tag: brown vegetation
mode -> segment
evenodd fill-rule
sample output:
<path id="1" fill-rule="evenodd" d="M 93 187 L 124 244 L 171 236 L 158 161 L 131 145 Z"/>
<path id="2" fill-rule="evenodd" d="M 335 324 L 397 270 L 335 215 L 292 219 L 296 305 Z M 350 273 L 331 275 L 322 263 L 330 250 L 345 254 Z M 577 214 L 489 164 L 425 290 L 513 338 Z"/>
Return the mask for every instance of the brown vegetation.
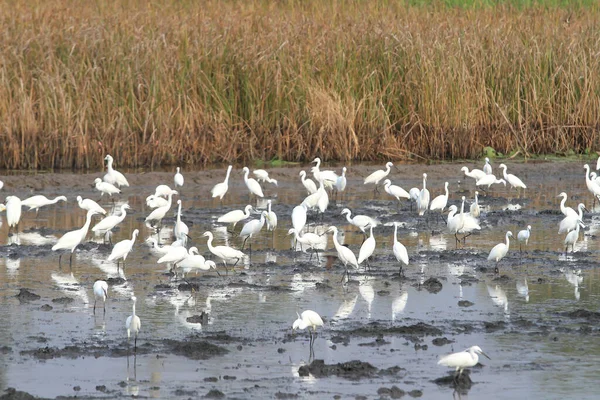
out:
<path id="1" fill-rule="evenodd" d="M 407 6 L 401 1 L 186 1 L 164 0 L 96 1 L 52 0 L 16 1 L 0 0 L 1 43 L 0 52 L 0 168 L 99 167 L 106 152 L 112 154 L 120 166 L 268 159 L 303 160 L 318 155 L 325 159 L 445 159 L 478 157 L 485 145 L 503 152 L 519 150 L 524 154 L 595 150 L 598 144 L 597 124 L 600 108 L 600 44 L 597 25 L 600 15 L 597 7 L 578 9 L 533 7 L 523 10 L 505 6 L 469 10 L 456 8 Z"/>

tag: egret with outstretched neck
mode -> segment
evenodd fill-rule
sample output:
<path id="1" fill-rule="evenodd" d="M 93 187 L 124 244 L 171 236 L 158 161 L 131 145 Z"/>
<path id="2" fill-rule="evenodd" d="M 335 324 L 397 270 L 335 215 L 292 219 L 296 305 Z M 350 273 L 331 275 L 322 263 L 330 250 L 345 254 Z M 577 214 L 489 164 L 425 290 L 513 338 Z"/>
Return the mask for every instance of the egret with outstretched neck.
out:
<path id="1" fill-rule="evenodd" d="M 451 354 L 444 356 L 439 360 L 437 364 L 448 367 L 456 368 L 456 373 L 454 378 L 457 379 L 462 373 L 465 368 L 473 367 L 478 364 L 479 359 L 478 355 L 481 354 L 490 359 L 490 357 L 482 351 L 482 349 L 478 346 L 472 346 L 464 351 Z"/>
<path id="2" fill-rule="evenodd" d="M 228 183 L 231 171 L 232 171 L 232 165 L 229 165 L 227 169 L 226 176 L 224 181 L 215 185 L 211 190 L 212 199 L 213 198 L 219 197 L 221 201 L 228 190 Z"/>
<path id="3" fill-rule="evenodd" d="M 141 327 L 141 322 L 140 318 L 136 314 L 136 306 L 137 298 L 133 295 L 131 299 L 133 302 L 132 311 L 132 315 L 129 316 L 126 321 L 126 325 L 128 344 L 130 339 L 132 332 L 134 336 L 134 352 L 138 351 L 137 350 L 137 339 L 139 331 Z"/>
<path id="4" fill-rule="evenodd" d="M 91 221 L 92 216 L 98 213 L 94 210 L 88 210 L 85 223 L 82 228 L 72 231 L 65 233 L 57 242 L 52 248 L 52 251 L 67 249 L 71 250 L 69 265 L 71 268 L 72 264 L 72 256 L 74 252 L 78 245 L 82 243 L 87 235 Z M 59 268 L 60 268 L 62 253 L 59 256 Z"/>

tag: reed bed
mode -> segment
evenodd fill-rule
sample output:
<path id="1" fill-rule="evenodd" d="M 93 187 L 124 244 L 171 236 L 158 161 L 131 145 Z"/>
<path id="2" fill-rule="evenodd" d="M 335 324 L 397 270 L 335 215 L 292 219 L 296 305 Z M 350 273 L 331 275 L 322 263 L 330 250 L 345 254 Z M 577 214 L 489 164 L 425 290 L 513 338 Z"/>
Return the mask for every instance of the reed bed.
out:
<path id="1" fill-rule="evenodd" d="M 106 152 L 112 154 L 120 166 L 147 166 L 279 159 L 299 162 L 318 155 L 327 160 L 375 160 L 382 159 L 444 160 L 479 157 L 485 145 L 504 153 L 520 151 L 522 155 L 593 151 L 599 147 L 598 120 L 600 106 L 600 41 L 598 37 L 599 10 L 595 3 L 564 6 L 543 1 L 523 8 L 519 2 L 494 6 L 456 7 L 439 2 L 427 6 L 404 1 L 266 1 L 204 1 L 146 0 L 112 1 L 38 0 L 28 1 L 0 0 L 1 43 L 0 50 L 0 168 L 98 168 Z"/>

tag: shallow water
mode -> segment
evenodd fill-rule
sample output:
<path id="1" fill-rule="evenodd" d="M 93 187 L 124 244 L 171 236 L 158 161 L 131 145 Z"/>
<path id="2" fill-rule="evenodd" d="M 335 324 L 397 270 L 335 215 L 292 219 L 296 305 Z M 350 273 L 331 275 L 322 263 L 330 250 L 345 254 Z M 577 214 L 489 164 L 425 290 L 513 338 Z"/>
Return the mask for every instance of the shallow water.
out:
<path id="1" fill-rule="evenodd" d="M 455 389 L 432 382 L 450 372 L 436 364 L 439 356 L 477 344 L 493 359 L 480 359 L 484 367 L 472 369 L 473 387 L 458 394 L 475 398 L 593 397 L 600 353 L 595 317 L 571 318 L 563 313 L 580 309 L 596 311 L 600 292 L 596 261 L 599 248 L 595 235 L 600 226 L 596 214 L 585 214 L 586 227 L 573 253 L 564 254 L 563 235 L 556 234 L 561 216 L 542 212 L 559 209 L 558 192 L 569 193 L 568 207 L 590 202 L 580 163 L 512 164 L 508 170 L 518 175 L 530 186 L 521 199 L 503 187 L 479 201 L 485 206 L 481 232 L 468 238 L 465 246 L 457 249 L 453 235 L 447 234 L 437 215 L 418 219 L 407 203 L 398 204 L 383 192 L 374 198 L 372 188 L 363 186 L 360 178 L 375 167 L 358 165 L 348 169 L 349 191 L 341 204 L 331 204 L 324 220 L 345 230 L 340 237 L 357 255 L 363 236 L 339 214 L 346 205 L 356 213 L 377 216 L 385 225 L 375 230 L 377 249 L 370 273 L 352 270 L 349 285 L 341 285 L 342 266 L 326 267 L 328 254 L 335 254 L 329 234 L 327 253 L 309 261 L 310 254 L 290 251 L 289 212 L 306 195 L 297 182 L 298 167 L 272 170 L 280 186 L 263 185 L 280 220 L 275 235 L 263 231 L 252 243 L 252 257 L 227 275 L 220 265 L 221 278 L 213 271 L 187 277 L 200 285 L 197 293 L 177 288 L 184 281 L 175 279 L 142 241 L 154 233 L 142 221 L 149 212 L 143 201 L 158 183 L 172 184 L 171 173 L 153 173 L 138 177 L 116 204 L 127 201 L 134 210 L 114 234 L 113 242 L 128 238 L 135 227 L 141 230 L 139 238 L 123 272 L 105 261 L 112 247 L 92 243 L 77 251 L 69 270 L 67 253 L 59 270 L 58 255 L 49 250 L 61 234 L 84 224 L 85 216 L 74 200 L 77 194 L 99 200 L 89 185 L 95 175 L 49 174 L 41 186 L 31 174 L 8 182 L 2 192 L 25 198 L 33 191 L 50 197 L 64 193 L 70 201 L 43 208 L 37 217 L 34 212 L 24 212 L 20 235 L 8 235 L 6 220 L 0 229 L 1 242 L 0 301 L 2 360 L 0 364 L 0 389 L 14 387 L 37 396 L 52 397 L 64 395 L 115 397 L 134 394 L 156 398 L 203 395 L 214 388 L 234 398 L 272 397 L 279 392 L 310 398 L 367 396 L 376 399 L 378 389 L 395 385 L 406 391 L 422 390 L 424 398 L 451 398 Z M 244 207 L 248 200 L 239 170 L 235 170 L 223 205 L 208 198 L 207 191 L 225 175 L 222 170 L 185 172 L 186 184 L 181 192 L 184 214 L 193 242 L 205 256 L 209 255 L 202 232 L 211 229 L 217 243 L 241 246 L 240 239 L 227 234 L 227 228 L 216 223 L 216 217 L 230 210 Z M 376 376 L 355 381 L 336 377 L 298 377 L 298 367 L 311 361 L 307 333 L 290 334 L 297 310 L 317 310 L 327 322 L 314 342 L 314 358 L 333 364 L 358 359 L 381 369 L 397 366 L 405 369 L 396 374 Z M 422 171 L 429 174 L 428 185 L 433 197 L 441 193 L 444 180 L 450 181 L 450 204 L 459 204 L 462 193 L 471 199 L 473 183 L 460 174 L 460 164 L 439 166 L 402 166 L 391 174 L 392 181 L 407 189 L 420 184 Z M 198 361 L 176 354 L 163 346 L 163 339 L 186 340 L 192 335 L 227 349 L 229 353 Z M 486 261 L 490 248 L 503 240 L 507 229 L 515 234 L 529 224 L 533 227 L 530 242 L 522 255 L 512 241 L 509 255 L 499 264 L 501 279 L 493 273 L 493 265 Z M 131 314 L 131 295 L 138 297 L 137 312 L 142 320 L 138 355 L 111 354 L 109 350 L 126 348 L 125 319 Z M 405 271 L 406 279 L 398 279 L 398 266 L 391 252 L 393 221 L 404 222 L 398 237 L 407 247 L 411 261 Z M 125 281 L 110 287 L 105 316 L 100 305 L 94 316 L 92 287 L 95 280 L 122 277 Z M 387 328 L 413 325 L 424 322 L 444 332 L 440 335 L 386 333 Z M 24 351 L 46 348 L 63 350 L 73 345 L 82 351 L 71 358 L 66 352 L 45 360 Z M 419 285 L 432 276 L 444 284 L 440 292 L 433 294 Z M 24 287 L 42 297 L 23 304 L 14 296 Z M 189 323 L 186 319 L 204 312 L 209 315 L 207 324 Z M 358 330 L 377 322 L 372 334 L 356 334 Z M 436 346 L 431 340 L 446 336 L 452 343 Z M 75 300 L 67 305 L 51 301 L 64 296 Z M 460 299 L 475 303 L 469 307 L 458 306 Z M 168 241 L 169 229 L 162 231 L 163 243 Z M 172 227 L 174 213 L 165 224 Z M 102 205 L 111 206 L 111 201 L 103 199 Z M 379 328 L 384 340 L 377 341 Z M 103 241 L 90 235 L 87 240 Z M 325 290 L 316 283 L 327 283 Z"/>

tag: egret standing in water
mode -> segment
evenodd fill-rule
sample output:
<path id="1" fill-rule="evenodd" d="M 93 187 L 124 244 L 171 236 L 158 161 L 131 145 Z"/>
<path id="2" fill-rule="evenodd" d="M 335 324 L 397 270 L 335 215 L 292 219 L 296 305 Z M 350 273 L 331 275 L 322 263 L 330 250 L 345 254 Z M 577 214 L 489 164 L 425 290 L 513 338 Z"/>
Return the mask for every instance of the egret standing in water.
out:
<path id="1" fill-rule="evenodd" d="M 212 232 L 207 231 L 202 235 L 208 237 L 207 246 L 209 251 L 217 257 L 222 259 L 227 272 L 227 261 L 235 260 L 234 267 L 245 255 L 244 253 L 236 249 L 226 246 L 212 246 L 213 236 Z"/>
<path id="2" fill-rule="evenodd" d="M 262 189 L 260 185 L 255 179 L 251 178 L 249 178 L 249 172 L 250 172 L 248 167 L 244 167 L 243 169 L 244 177 L 244 181 L 251 195 L 253 194 L 254 195 L 261 198 L 265 196 L 264 195 Z"/>
<path id="3" fill-rule="evenodd" d="M 136 306 L 137 298 L 133 295 L 131 299 L 133 301 L 132 314 L 128 317 L 126 321 L 127 337 L 129 342 L 131 334 L 132 332 L 134 335 L 134 353 L 137 349 L 137 339 L 139 331 L 141 327 L 141 322 L 140 318 L 136 314 Z"/>
<path id="4" fill-rule="evenodd" d="M 423 187 L 419 193 L 419 197 L 417 199 L 417 211 L 420 216 L 424 215 L 427 210 L 429 206 L 430 198 L 430 192 L 426 187 L 427 175 L 425 172 L 423 175 Z"/>
<path id="5" fill-rule="evenodd" d="M 524 242 L 526 246 L 527 246 L 529 238 L 530 238 L 531 226 L 529 225 L 528 224 L 527 229 L 519 231 L 517 237 L 518 242 L 519 240 L 519 245 L 520 253 L 522 250 L 522 243 Z"/>
<path id="6" fill-rule="evenodd" d="M 269 219 L 269 215 L 267 211 L 262 211 L 260 219 L 250 221 L 245 224 L 240 232 L 240 237 L 244 238 L 242 248 L 242 252 L 245 246 L 247 240 L 252 238 L 254 235 L 258 234 L 263 227 L 266 219 Z M 251 254 L 251 242 L 249 245 L 250 252 Z"/>
<path id="7" fill-rule="evenodd" d="M 276 179 L 269 178 L 269 174 L 266 170 L 262 169 L 258 169 L 253 171 L 253 173 L 256 177 L 259 183 L 260 182 L 266 182 L 276 185 L 274 186 L 278 186 L 278 183 Z"/>
<path id="8" fill-rule="evenodd" d="M 213 198 L 219 197 L 221 201 L 228 190 L 228 182 L 232 169 L 232 165 L 229 165 L 227 169 L 226 176 L 224 181 L 215 185 L 211 190 L 212 199 Z"/>
<path id="9" fill-rule="evenodd" d="M 460 376 L 465 368 L 473 367 L 478 364 L 479 359 L 478 354 L 483 355 L 489 359 L 491 358 L 481 350 L 480 346 L 472 346 L 464 351 L 451 354 L 444 356 L 439 360 L 437 364 L 440 365 L 453 368 L 456 368 L 455 381 Z"/>
<path id="10" fill-rule="evenodd" d="M 6 211 L 6 216 L 7 222 L 9 226 L 9 233 L 12 227 L 14 228 L 18 234 L 18 229 L 20 221 L 22 210 L 22 202 L 18 197 L 14 196 L 7 196 L 6 199 L 6 205 L 5 203 Z"/>
<path id="11" fill-rule="evenodd" d="M 89 199 L 82 199 L 82 197 L 81 196 L 77 196 L 77 201 L 80 208 L 87 211 L 92 210 L 96 211 L 96 213 L 106 215 L 106 210 L 99 205 L 98 203 L 93 200 Z"/>
<path id="12" fill-rule="evenodd" d="M 266 217 L 267 229 L 267 230 L 272 232 L 272 237 L 274 241 L 274 232 L 277 226 L 277 216 L 271 209 L 272 204 L 270 198 L 268 201 L 267 219 Z"/>
<path id="13" fill-rule="evenodd" d="M 68 232 L 63 235 L 52 248 L 52 251 L 67 249 L 71 249 L 71 254 L 69 264 L 71 268 L 72 262 L 72 257 L 73 253 L 78 245 L 85 240 L 85 238 L 87 235 L 91 221 L 92 216 L 97 213 L 95 210 L 88 210 L 86 217 L 86 221 L 83 227 L 80 229 Z M 62 253 L 59 256 L 59 269 L 60 267 Z"/>
<path id="14" fill-rule="evenodd" d="M 489 261 L 494 261 L 496 264 L 495 269 L 495 273 L 498 273 L 498 262 L 505 257 L 509 249 L 509 238 L 513 236 L 512 231 L 507 231 L 505 237 L 506 243 L 500 243 L 494 246 L 490 252 L 487 259 Z"/>
<path id="15" fill-rule="evenodd" d="M 313 194 L 317 192 L 317 187 L 315 183 L 312 179 L 308 178 L 306 178 L 306 172 L 304 171 L 300 171 L 299 176 L 301 177 L 301 181 L 303 185 L 306 189 L 309 195 Z"/>
<path id="16" fill-rule="evenodd" d="M 96 280 L 93 286 L 94 299 L 95 297 L 93 312 L 95 315 L 96 304 L 98 300 L 103 301 L 104 314 L 106 310 L 106 300 L 108 296 L 107 291 L 108 293 L 108 285 L 106 281 L 100 280 Z"/>
<path id="17" fill-rule="evenodd" d="M 177 202 L 178 206 L 178 209 L 176 221 L 174 228 L 174 232 L 175 238 L 182 241 L 185 247 L 189 232 L 189 228 L 181 219 L 181 211 L 182 203 L 179 198 Z"/>
<path id="18" fill-rule="evenodd" d="M 316 337 L 316 328 L 324 325 L 323 321 L 321 317 L 317 312 L 310 310 L 306 310 L 299 314 L 297 313 L 298 318 L 294 322 L 292 327 L 293 331 L 298 330 L 303 330 L 307 328 L 309 332 L 310 338 L 310 347 L 312 348 L 313 343 L 314 339 L 313 336 L 313 332 Z"/>
<path id="19" fill-rule="evenodd" d="M 378 170 L 372 173 L 364 179 L 364 184 L 374 184 L 375 186 L 374 192 L 378 192 L 378 188 L 377 187 L 380 181 L 388 176 L 391 171 L 391 167 L 393 166 L 393 162 L 387 162 L 385 166 L 387 168 L 384 170 Z"/>
<path id="20" fill-rule="evenodd" d="M 395 197 L 398 202 L 398 206 L 400 206 L 400 199 L 402 198 L 411 199 L 411 197 L 409 193 L 399 186 L 395 185 L 392 185 L 390 179 L 386 179 L 384 182 L 384 190 L 390 195 L 394 197 Z M 411 205 L 412 207 L 412 202 Z"/>
<path id="21" fill-rule="evenodd" d="M 35 210 L 37 215 L 40 208 L 47 205 L 55 204 L 60 201 L 67 201 L 66 196 L 58 196 L 51 200 L 42 195 L 36 195 L 26 199 L 21 202 L 22 206 L 26 206 L 29 207 L 29 211 Z"/>
<path id="22" fill-rule="evenodd" d="M 101 195 L 102 198 L 103 194 L 108 194 L 111 198 L 113 194 L 120 194 L 121 190 L 112 184 L 107 182 L 103 182 L 100 178 L 96 178 L 94 182 L 95 182 L 95 186 L 96 190 L 100 191 Z"/>
<path id="23" fill-rule="evenodd" d="M 369 227 L 377 227 L 380 223 L 378 220 L 365 215 L 356 215 L 353 217 L 351 217 L 351 210 L 347 208 L 344 208 L 341 213 L 341 215 L 345 215 L 348 222 L 353 225 L 360 229 L 364 236 L 366 235 L 365 230 Z"/>
<path id="24" fill-rule="evenodd" d="M 227 223 L 232 223 L 234 229 L 237 223 L 248 218 L 252 209 L 252 205 L 248 205 L 242 210 L 234 210 L 227 213 L 218 218 L 216 222 Z"/>
<path id="25" fill-rule="evenodd" d="M 177 190 L 177 187 L 182 187 L 184 184 L 184 178 L 182 174 L 180 172 L 180 167 L 177 167 L 176 169 L 176 173 L 174 176 L 174 185 Z"/>
<path id="26" fill-rule="evenodd" d="M 475 190 L 474 201 L 470 206 L 470 212 L 471 216 L 475 218 L 479 218 L 481 211 L 478 201 L 478 195 L 479 195 L 478 191 L 476 191 Z"/>
<path id="27" fill-rule="evenodd" d="M 512 174 L 507 174 L 507 166 L 504 164 L 500 164 L 499 168 L 504 170 L 503 171 L 503 176 L 506 181 L 510 184 L 511 188 L 515 188 L 518 192 L 519 188 L 526 189 L 526 185 L 523 183 L 521 179 L 516 176 Z"/>
<path id="28" fill-rule="evenodd" d="M 346 176 L 347 168 L 343 166 L 342 170 L 342 174 L 338 177 L 334 186 L 336 191 L 336 199 L 338 194 L 339 194 L 341 200 L 343 196 L 343 191 L 344 193 L 347 184 L 347 180 Z"/>
<path id="29" fill-rule="evenodd" d="M 110 242 L 112 245 L 111 234 L 113 229 L 124 220 L 127 214 L 126 210 L 131 208 L 127 203 L 121 205 L 121 214 L 118 216 L 114 215 L 108 216 L 103 219 L 95 225 L 92 229 L 92 231 L 98 234 L 106 234 L 104 239 L 106 242 L 106 236 L 108 236 Z"/>
<path id="30" fill-rule="evenodd" d="M 472 178 L 476 181 L 477 181 L 486 176 L 487 175 L 484 171 L 477 169 L 472 169 L 470 172 L 468 168 L 469 167 L 463 166 L 461 169 L 465 176 Z"/>
<path id="31" fill-rule="evenodd" d="M 370 270 L 370 266 L 368 260 L 373 254 L 376 247 L 376 242 L 375 238 L 373 234 L 373 227 L 369 226 L 370 231 L 370 235 L 363 243 L 359 251 L 359 256 L 357 261 L 359 265 L 363 263 L 363 261 L 367 261 L 367 266 Z"/>
<path id="32" fill-rule="evenodd" d="M 576 224 L 576 228 L 568 233 L 564 241 L 565 247 L 566 245 L 565 254 L 569 251 L 568 250 L 569 244 L 572 248 L 572 252 L 574 253 L 574 245 L 575 245 L 577 241 L 579 236 L 580 226 L 583 227 L 585 226 L 581 223 Z"/>
<path id="33" fill-rule="evenodd" d="M 445 181 L 445 194 L 440 195 L 434 198 L 431 202 L 430 207 L 429 206 L 430 211 L 434 211 L 439 210 L 440 212 L 440 217 L 443 212 L 447 204 L 449 196 L 448 187 L 449 183 Z"/>
<path id="34" fill-rule="evenodd" d="M 342 261 L 345 269 L 345 274 L 343 278 L 347 276 L 349 281 L 349 273 L 347 265 L 349 264 L 358 270 L 358 263 L 356 257 L 352 251 L 352 250 L 347 247 L 340 244 L 337 237 L 338 230 L 336 226 L 332 226 L 325 232 L 331 232 L 332 234 L 334 245 L 338 254 L 338 258 Z"/>
<path id="35" fill-rule="evenodd" d="M 139 234 L 139 230 L 135 229 L 132 234 L 131 239 L 126 239 L 119 242 L 115 244 L 107 261 L 117 260 L 117 272 L 119 268 L 119 259 L 122 259 L 122 268 L 125 269 L 125 261 L 128 255 L 132 251 L 135 240 Z"/>
<path id="36" fill-rule="evenodd" d="M 485 163 L 483 168 L 483 172 L 488 175 L 492 174 L 492 165 L 491 167 L 490 161 L 488 157 L 485 158 Z"/>
<path id="37" fill-rule="evenodd" d="M 127 180 L 123 174 L 113 169 L 112 165 L 113 163 L 113 158 L 111 155 L 107 155 L 104 160 L 107 162 L 107 173 L 104 175 L 103 180 L 105 182 L 118 187 L 125 186 L 130 186 Z"/>
<path id="38" fill-rule="evenodd" d="M 394 222 L 394 235 L 393 252 L 395 257 L 400 264 L 400 268 L 399 275 L 403 277 L 403 265 L 408 266 L 409 262 L 409 259 L 406 247 L 402 243 L 398 241 L 397 236 L 397 232 L 399 224 L 398 222 Z"/>

